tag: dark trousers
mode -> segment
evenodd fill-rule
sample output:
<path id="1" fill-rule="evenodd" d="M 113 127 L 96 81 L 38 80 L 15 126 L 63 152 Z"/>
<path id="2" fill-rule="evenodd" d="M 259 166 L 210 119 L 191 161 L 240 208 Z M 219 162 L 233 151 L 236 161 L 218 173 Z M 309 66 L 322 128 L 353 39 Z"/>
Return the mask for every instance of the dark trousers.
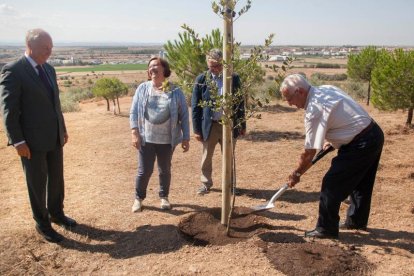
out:
<path id="1" fill-rule="evenodd" d="M 384 134 L 379 126 L 376 123 L 372 129 L 354 141 L 340 148 L 336 157 L 332 159 L 331 167 L 323 178 L 319 206 L 319 216 L 317 224 L 317 230 L 334 234 L 338 234 L 339 219 L 339 210 L 341 202 L 351 195 L 351 203 L 347 213 L 346 222 L 358 227 L 367 226 L 370 210 L 372 193 L 384 141 Z"/>
<path id="2" fill-rule="evenodd" d="M 145 199 L 147 187 L 154 168 L 155 159 L 157 159 L 159 178 L 160 189 L 159 190 L 159 198 L 168 197 L 171 179 L 171 164 L 173 149 L 170 144 L 161 144 L 145 143 L 145 145 L 140 147 L 138 155 L 139 163 L 138 174 L 136 178 L 136 183 L 135 187 L 136 191 L 136 199 Z"/>
<path id="3" fill-rule="evenodd" d="M 21 158 L 22 163 L 26 179 L 33 217 L 39 227 L 44 228 L 50 227 L 50 221 L 49 216 L 54 217 L 63 216 L 64 187 L 63 164 L 63 149 L 61 146 L 57 146 L 54 150 L 45 152 L 43 151 L 31 151 L 31 159 Z"/>

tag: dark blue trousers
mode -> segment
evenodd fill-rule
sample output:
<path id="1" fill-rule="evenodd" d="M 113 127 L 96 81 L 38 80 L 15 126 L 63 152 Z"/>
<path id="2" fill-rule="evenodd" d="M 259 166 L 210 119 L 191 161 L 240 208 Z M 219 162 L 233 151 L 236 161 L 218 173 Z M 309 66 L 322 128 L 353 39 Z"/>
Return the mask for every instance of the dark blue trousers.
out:
<path id="1" fill-rule="evenodd" d="M 171 164 L 173 149 L 170 144 L 161 144 L 145 143 L 145 146 L 141 145 L 138 155 L 139 163 L 138 174 L 136 178 L 136 183 L 135 187 L 136 191 L 136 198 L 142 200 L 146 198 L 146 193 L 148 184 L 154 168 L 155 159 L 157 159 L 159 178 L 160 189 L 159 190 L 159 198 L 168 197 L 171 179 Z"/>
<path id="2" fill-rule="evenodd" d="M 379 126 L 376 123 L 369 131 L 357 139 L 339 149 L 336 157 L 332 159 L 331 166 L 323 178 L 320 197 L 319 210 L 319 216 L 317 224 L 317 229 L 322 232 L 337 234 L 340 220 L 339 211 L 341 202 L 351 195 L 351 203 L 347 212 L 346 222 L 354 226 L 359 227 L 367 226 L 369 215 L 373 188 L 384 141 L 384 134 Z"/>

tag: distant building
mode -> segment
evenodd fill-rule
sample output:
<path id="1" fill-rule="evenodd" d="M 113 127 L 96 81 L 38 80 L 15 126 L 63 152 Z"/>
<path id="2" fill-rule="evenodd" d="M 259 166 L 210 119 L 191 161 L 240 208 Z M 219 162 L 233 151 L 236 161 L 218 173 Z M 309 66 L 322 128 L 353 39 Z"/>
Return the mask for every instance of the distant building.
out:
<path id="1" fill-rule="evenodd" d="M 164 50 L 160 50 L 159 53 L 159 57 L 161 58 L 165 58 L 165 51 Z"/>
<path id="2" fill-rule="evenodd" d="M 282 55 L 273 55 L 269 56 L 268 62 L 269 61 L 286 61 L 288 60 L 288 56 Z"/>

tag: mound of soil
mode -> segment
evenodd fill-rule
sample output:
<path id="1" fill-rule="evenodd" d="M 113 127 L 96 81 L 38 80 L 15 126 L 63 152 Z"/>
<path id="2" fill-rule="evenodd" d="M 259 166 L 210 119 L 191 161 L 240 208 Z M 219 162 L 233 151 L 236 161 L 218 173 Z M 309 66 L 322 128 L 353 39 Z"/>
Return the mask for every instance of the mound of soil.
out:
<path id="1" fill-rule="evenodd" d="M 189 241 L 198 246 L 215 245 L 224 245 L 241 241 L 272 227 L 264 222 L 264 218 L 258 216 L 247 212 L 246 208 L 241 208 L 239 207 L 234 209 L 229 229 L 229 233 L 227 235 L 227 227 L 221 224 L 221 208 L 215 208 L 193 213 L 181 220 L 178 227 L 182 235 Z"/>
<path id="2" fill-rule="evenodd" d="M 310 242 L 306 243 L 289 243 L 271 244 L 265 251 L 267 257 L 275 268 L 289 276 L 290 275 L 364 275 L 370 270 L 371 266 L 366 259 L 354 251 L 350 250 L 346 250 L 334 245 L 327 245 L 315 242 Z"/>
<path id="3" fill-rule="evenodd" d="M 244 208 L 235 208 L 230 225 L 229 235 L 225 226 L 220 222 L 221 211 L 218 207 L 190 214 L 181 220 L 178 227 L 182 235 L 189 241 L 198 246 L 214 245 L 219 246 L 242 241 L 247 239 L 255 235 L 262 239 L 257 245 L 264 252 L 271 263 L 276 269 L 288 275 L 357 275 L 366 274 L 371 266 L 366 260 L 352 249 L 345 250 L 335 245 L 327 245 L 315 242 L 306 242 L 303 238 L 296 236 L 295 240 L 291 235 L 287 236 L 286 233 L 273 233 L 274 227 L 269 225 L 264 222 L 265 218 L 249 212 Z"/>

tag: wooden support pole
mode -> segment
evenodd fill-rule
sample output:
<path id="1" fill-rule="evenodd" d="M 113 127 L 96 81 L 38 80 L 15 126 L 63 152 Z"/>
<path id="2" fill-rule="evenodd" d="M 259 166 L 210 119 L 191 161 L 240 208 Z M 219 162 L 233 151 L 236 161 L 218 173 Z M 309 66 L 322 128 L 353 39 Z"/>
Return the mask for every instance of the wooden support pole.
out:
<path id="1" fill-rule="evenodd" d="M 226 225 L 227 223 L 230 210 L 231 200 L 231 190 L 233 153 L 232 148 L 232 120 L 228 116 L 232 113 L 231 106 L 225 103 L 223 113 L 230 120 L 225 120 L 225 124 L 223 124 L 223 147 L 222 170 L 222 201 L 221 224 Z M 226 99 L 226 95 L 231 95 L 232 79 L 233 68 L 232 67 L 232 50 L 233 12 L 232 5 L 230 5 L 231 0 L 226 0 L 226 3 L 224 15 L 223 50 L 223 61 L 224 65 L 223 72 L 223 94 Z"/>

